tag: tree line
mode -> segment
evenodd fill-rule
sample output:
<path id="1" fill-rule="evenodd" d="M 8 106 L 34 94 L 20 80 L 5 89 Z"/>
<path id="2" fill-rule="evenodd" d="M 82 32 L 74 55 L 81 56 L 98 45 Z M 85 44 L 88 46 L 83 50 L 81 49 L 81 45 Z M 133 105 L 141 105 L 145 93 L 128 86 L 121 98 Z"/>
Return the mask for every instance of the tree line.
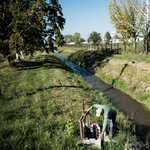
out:
<path id="1" fill-rule="evenodd" d="M 72 42 L 74 42 L 76 44 L 81 44 L 81 43 L 86 41 L 85 39 L 81 37 L 80 33 L 76 32 L 72 35 L 67 34 L 69 35 L 64 35 L 64 39 L 66 44 Z M 95 44 L 99 44 L 102 40 L 101 35 L 101 33 L 97 33 L 96 31 L 93 31 L 90 35 L 87 40 L 87 43 L 88 43 L 92 42 L 95 46 Z M 108 44 L 111 38 L 111 36 L 109 32 L 106 32 L 105 36 L 105 40 Z"/>

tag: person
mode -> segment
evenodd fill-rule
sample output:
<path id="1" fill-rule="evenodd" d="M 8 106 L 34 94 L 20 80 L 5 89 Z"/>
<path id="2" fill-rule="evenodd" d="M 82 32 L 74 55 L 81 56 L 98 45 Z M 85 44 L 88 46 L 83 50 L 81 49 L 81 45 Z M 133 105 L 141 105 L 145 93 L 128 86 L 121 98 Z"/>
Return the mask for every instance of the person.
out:
<path id="1" fill-rule="evenodd" d="M 104 122 L 102 132 L 100 135 L 100 136 L 103 140 L 105 129 L 106 131 L 107 121 L 110 127 L 109 136 L 112 137 L 114 136 L 114 126 L 116 118 L 116 114 L 117 115 L 115 110 L 105 105 L 95 104 L 90 107 L 90 108 L 84 110 L 88 112 L 92 109 L 95 108 L 97 108 L 96 112 L 96 116 L 99 117 L 101 115 L 105 116 L 104 117 Z"/>

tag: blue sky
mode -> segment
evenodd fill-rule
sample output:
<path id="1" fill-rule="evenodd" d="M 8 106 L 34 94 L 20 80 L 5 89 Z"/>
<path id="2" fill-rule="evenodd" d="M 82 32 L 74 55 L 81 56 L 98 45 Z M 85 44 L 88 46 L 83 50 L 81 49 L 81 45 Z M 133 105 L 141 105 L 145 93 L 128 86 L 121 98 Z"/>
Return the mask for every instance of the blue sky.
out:
<path id="1" fill-rule="evenodd" d="M 66 20 L 66 22 L 64 28 L 62 32 L 63 35 L 69 34 L 72 35 L 76 32 L 80 33 L 82 38 L 87 39 L 88 36 L 87 31 L 87 22 L 88 24 L 88 28 L 89 36 L 92 31 L 95 31 L 102 34 L 101 35 L 102 39 L 104 37 L 106 32 L 109 31 L 107 32 L 115 31 L 115 27 L 114 29 L 113 26 L 110 22 L 109 12 L 108 9 L 108 5 L 110 1 L 111 0 L 59 0 L 59 3 L 62 7 L 62 11 Z"/>

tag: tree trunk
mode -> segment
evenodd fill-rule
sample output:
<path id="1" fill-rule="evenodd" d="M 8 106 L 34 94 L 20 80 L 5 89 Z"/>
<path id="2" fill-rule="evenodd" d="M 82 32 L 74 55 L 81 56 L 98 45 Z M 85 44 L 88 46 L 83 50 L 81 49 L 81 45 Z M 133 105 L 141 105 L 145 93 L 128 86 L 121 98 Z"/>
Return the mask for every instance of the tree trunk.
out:
<path id="1" fill-rule="evenodd" d="M 136 53 L 136 37 L 134 37 L 134 43 L 135 55 Z"/>
<path id="2" fill-rule="evenodd" d="M 25 59 L 24 55 L 23 54 L 21 50 L 20 53 L 23 59 Z"/>
<path id="3" fill-rule="evenodd" d="M 145 44 L 145 45 L 146 55 L 147 55 L 148 43 L 146 39 Z"/>
<path id="4" fill-rule="evenodd" d="M 21 61 L 20 57 L 16 51 L 16 58 L 19 63 Z"/>
<path id="5" fill-rule="evenodd" d="M 125 53 L 126 55 L 126 42 L 124 42 L 124 47 Z"/>
<path id="6" fill-rule="evenodd" d="M 8 56 L 7 60 L 8 58 L 9 67 L 13 67 L 15 65 L 11 64 L 12 59 L 13 61 L 13 57 L 12 56 Z"/>

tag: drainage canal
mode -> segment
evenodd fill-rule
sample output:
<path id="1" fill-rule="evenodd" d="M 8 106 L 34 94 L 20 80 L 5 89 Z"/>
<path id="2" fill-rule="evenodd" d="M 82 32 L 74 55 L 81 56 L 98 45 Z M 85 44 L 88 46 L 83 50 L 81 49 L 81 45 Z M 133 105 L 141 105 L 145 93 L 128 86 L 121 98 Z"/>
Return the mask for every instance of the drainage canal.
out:
<path id="1" fill-rule="evenodd" d="M 110 98 L 110 100 L 109 101 L 117 108 L 127 116 L 130 117 L 133 115 L 134 121 L 134 122 L 137 126 L 137 135 L 141 137 L 141 139 L 145 144 L 146 142 L 150 143 L 150 113 L 143 104 L 141 104 L 134 99 L 132 98 L 128 95 L 119 90 L 112 87 L 111 85 L 107 84 L 101 80 L 93 74 L 87 70 L 74 63 L 69 60 L 66 59 L 66 58 L 56 51 L 55 52 L 62 61 L 64 62 L 71 68 L 82 76 L 84 80 L 93 85 L 93 87 L 101 92 L 103 92 L 106 96 Z"/>

